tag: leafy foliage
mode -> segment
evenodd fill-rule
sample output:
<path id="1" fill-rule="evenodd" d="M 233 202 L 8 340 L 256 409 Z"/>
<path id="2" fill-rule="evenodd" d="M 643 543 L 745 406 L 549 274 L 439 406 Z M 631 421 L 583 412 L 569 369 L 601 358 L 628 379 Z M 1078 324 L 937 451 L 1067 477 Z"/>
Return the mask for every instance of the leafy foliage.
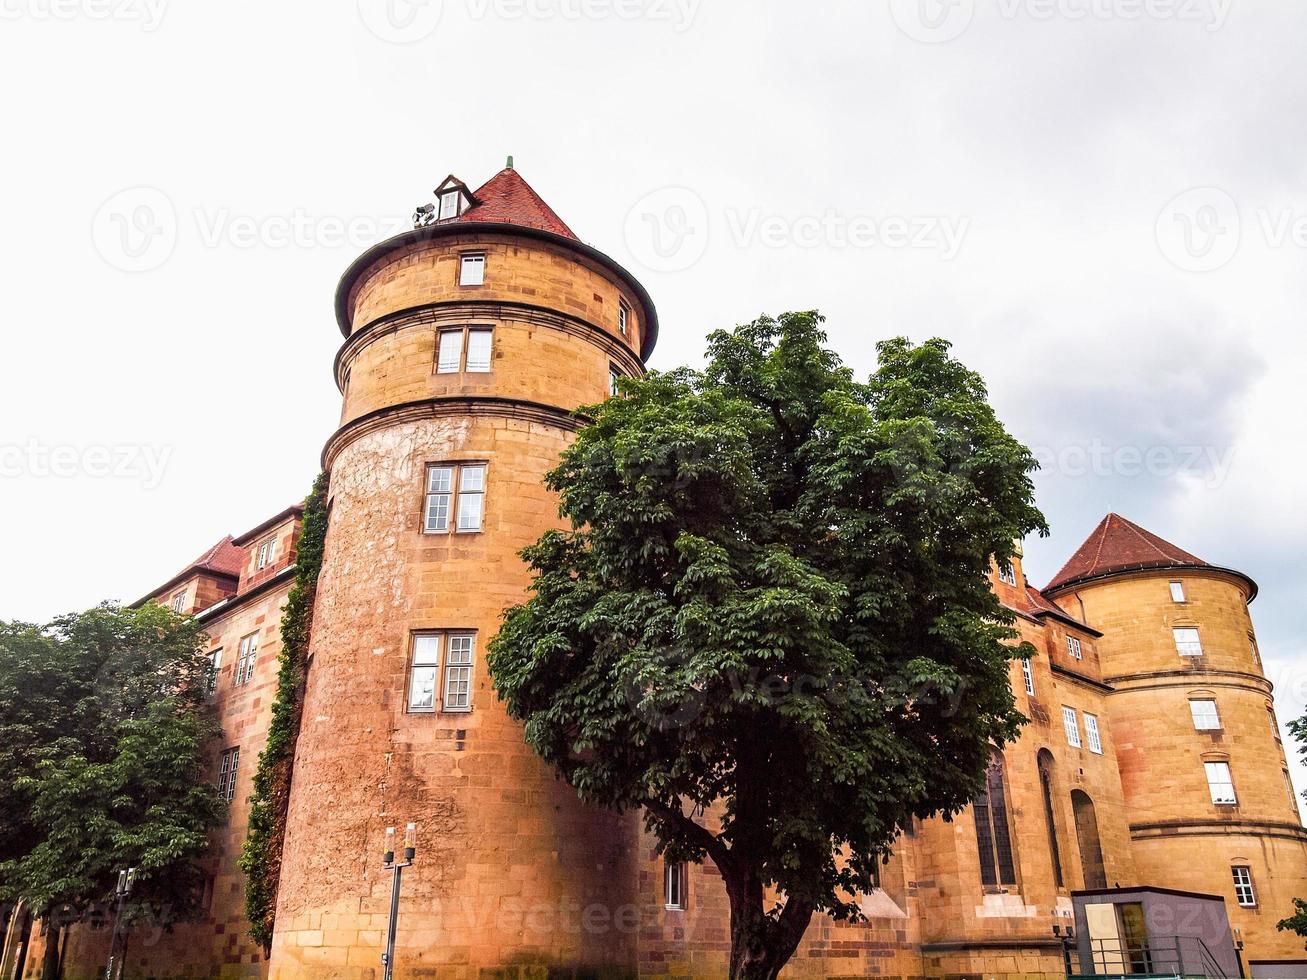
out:
<path id="1" fill-rule="evenodd" d="M 1277 929 L 1281 931 L 1291 931 L 1302 937 L 1307 937 L 1307 901 L 1294 898 L 1295 914 L 1277 922 Z M 1302 717 L 1291 721 L 1287 725 L 1290 734 L 1298 744 L 1299 758 L 1307 759 L 1307 714 Z M 1303 797 L 1307 798 L 1306 792 Z"/>
<path id="2" fill-rule="evenodd" d="M 300 728 L 307 657 L 311 631 L 313 603 L 323 555 L 327 523 L 326 499 L 327 476 L 320 474 L 306 500 L 301 533 L 297 547 L 296 580 L 290 589 L 281 624 L 282 649 L 279 659 L 278 685 L 270 722 L 267 745 L 260 756 L 254 781 L 249 826 L 239 863 L 246 876 L 245 905 L 252 938 L 264 947 L 265 953 L 270 949 L 275 919 L 276 898 L 295 747 Z"/>
<path id="3" fill-rule="evenodd" d="M 817 313 L 791 313 L 711 335 L 707 370 L 681 369 L 620 382 L 621 396 L 582 410 L 593 418 L 547 479 L 573 529 L 549 532 L 522 553 L 535 573 L 531 600 L 508 611 L 488 656 L 495 687 L 533 746 L 588 801 L 618 810 L 639 806 L 670 859 L 712 859 L 723 875 L 732 908 L 732 976 L 774 977 L 795 949 L 813 913 L 858 918 L 857 894 L 870 889 L 875 866 L 914 817 L 956 813 L 979 792 L 993 748 L 1015 738 L 1022 722 L 1008 679 L 1016 634 L 988 584 L 991 557 L 1006 564 L 1019 538 L 1047 528 L 1033 501 L 1034 458 L 995 418 L 981 379 L 949 355 L 945 341 L 880 343 L 878 370 L 863 384 L 827 349 Z"/>
<path id="4" fill-rule="evenodd" d="M 67 905 L 80 913 L 111 894 L 118 870 L 133 865 L 139 872 L 127 919 L 146 917 L 161 927 L 193 916 L 204 877 L 196 862 L 207 849 L 207 835 L 224 810 L 210 779 L 208 749 L 219 731 L 206 700 L 208 669 L 201 626 L 152 602 L 134 610 L 108 605 L 58 619 L 44 630 L 17 624 L 0 625 L 0 759 L 13 790 L 4 803 L 0 834 L 5 842 L 0 872 L 0 892 L 6 900 L 25 899 L 39 914 Z"/>

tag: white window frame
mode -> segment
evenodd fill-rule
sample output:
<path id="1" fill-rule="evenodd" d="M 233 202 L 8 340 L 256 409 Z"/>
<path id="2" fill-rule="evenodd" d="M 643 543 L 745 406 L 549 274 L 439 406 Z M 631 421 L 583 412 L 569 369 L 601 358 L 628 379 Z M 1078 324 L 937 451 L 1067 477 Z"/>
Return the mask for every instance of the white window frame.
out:
<path id="1" fill-rule="evenodd" d="M 440 194 L 438 220 L 445 220 L 456 217 L 461 213 L 461 192 L 457 190 L 451 190 Z"/>
<path id="2" fill-rule="evenodd" d="M 206 692 L 209 696 L 215 693 L 222 659 L 223 648 L 219 647 L 207 653 L 206 658 L 208 665 L 208 672 L 206 680 Z"/>
<path id="3" fill-rule="evenodd" d="M 486 261 L 486 254 L 482 252 L 461 253 L 460 257 L 459 286 L 479 286 L 484 285 L 484 280 Z"/>
<path id="4" fill-rule="evenodd" d="M 218 796 L 228 805 L 234 801 L 240 755 L 240 749 L 238 745 L 223 751 L 220 758 L 220 767 L 217 785 Z"/>
<path id="5" fill-rule="evenodd" d="M 1204 655 L 1200 632 L 1197 627 L 1174 627 L 1172 631 L 1177 652 L 1182 657 L 1198 657 Z"/>
<path id="6" fill-rule="evenodd" d="M 467 325 L 467 326 L 443 328 L 437 331 L 435 374 L 472 373 L 489 373 L 492 367 L 494 346 L 493 325 Z M 473 334 L 487 337 L 484 360 L 472 358 L 472 338 Z"/>
<path id="7" fill-rule="evenodd" d="M 441 655 L 445 636 L 440 632 L 416 631 L 411 635 L 410 648 L 410 667 L 406 710 L 411 713 L 435 713 L 439 699 Z M 430 686 L 430 703 L 415 703 L 419 683 Z"/>
<path id="8" fill-rule="evenodd" d="M 1076 709 L 1063 705 L 1062 712 L 1065 734 L 1069 745 L 1076 748 L 1081 748 L 1082 746 Z"/>
<path id="9" fill-rule="evenodd" d="M 242 637 L 239 642 L 237 663 L 233 680 L 233 686 L 240 686 L 246 684 L 252 679 L 257 658 L 259 638 L 258 630 Z"/>
<path id="10" fill-rule="evenodd" d="M 1204 769 L 1208 784 L 1211 801 L 1214 805 L 1237 805 L 1238 801 L 1233 781 L 1232 773 L 1228 761 L 1204 761 Z"/>
<path id="11" fill-rule="evenodd" d="M 424 534 L 462 533 L 478 533 L 484 530 L 485 516 L 485 501 L 488 477 L 488 464 L 484 462 L 450 462 L 427 464 L 422 524 Z"/>
<path id="12" fill-rule="evenodd" d="M 476 645 L 474 632 L 449 632 L 447 636 L 444 675 L 442 688 L 442 710 L 446 712 L 468 712 L 472 710 L 472 680 Z"/>
<path id="13" fill-rule="evenodd" d="M 609 375 L 609 397 L 619 397 L 618 380 L 623 376 L 616 366 L 610 364 Z"/>
<path id="14" fill-rule="evenodd" d="M 1103 749 L 1097 716 L 1085 711 L 1084 718 L 1086 740 L 1091 753 L 1102 755 Z"/>
<path id="15" fill-rule="evenodd" d="M 1257 908 L 1256 894 L 1251 875 L 1251 870 L 1249 866 L 1236 865 L 1231 867 L 1233 884 L 1237 903 L 1241 908 Z"/>
<path id="16" fill-rule="evenodd" d="M 256 561 L 256 570 L 261 570 L 269 566 L 274 559 L 276 550 L 277 538 L 273 536 L 262 541 L 257 548 Z"/>
<path id="17" fill-rule="evenodd" d="M 1178 604 L 1183 604 L 1187 602 L 1186 594 L 1183 582 L 1178 580 L 1171 580 L 1169 585 L 1172 601 Z"/>
<path id="18" fill-rule="evenodd" d="M 1222 727 L 1218 704 L 1214 698 L 1205 697 L 1203 698 L 1190 698 L 1189 703 L 1195 730 L 1200 731 L 1221 731 Z"/>
<path id="19" fill-rule="evenodd" d="M 1066 638 L 1069 655 L 1074 659 L 1078 661 L 1083 660 L 1083 648 L 1080 639 L 1068 634 Z"/>
<path id="20" fill-rule="evenodd" d="M 1006 569 L 1001 564 L 998 568 L 998 577 L 1000 581 L 1012 587 L 1017 587 L 1017 581 L 1016 570 L 1014 564 L 1010 564 Z"/>
<path id="21" fill-rule="evenodd" d="M 684 911 L 688 906 L 686 865 L 682 862 L 673 862 L 664 860 L 663 892 L 664 906 L 666 910 L 675 911 Z"/>
<path id="22" fill-rule="evenodd" d="M 627 336 L 629 332 L 630 309 L 624 300 L 619 299 L 618 316 L 618 328 L 622 336 Z"/>
<path id="23" fill-rule="evenodd" d="M 188 588 L 175 593 L 171 598 L 170 608 L 174 613 L 181 614 L 186 606 L 189 590 Z"/>
<path id="24" fill-rule="evenodd" d="M 1025 691 L 1028 696 L 1033 696 L 1035 693 L 1032 664 L 1030 657 L 1022 660 L 1022 669 Z"/>

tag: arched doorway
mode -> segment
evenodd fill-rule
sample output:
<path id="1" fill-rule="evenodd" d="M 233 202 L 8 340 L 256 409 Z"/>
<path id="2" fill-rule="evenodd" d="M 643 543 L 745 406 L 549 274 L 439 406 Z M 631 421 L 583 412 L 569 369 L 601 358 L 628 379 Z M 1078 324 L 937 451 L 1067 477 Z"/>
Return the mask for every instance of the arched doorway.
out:
<path id="1" fill-rule="evenodd" d="M 1085 889 L 1107 888 L 1107 883 L 1100 838 L 1094 805 L 1090 797 L 1080 789 L 1071 791 L 1071 796 L 1083 873 Z"/>
<path id="2" fill-rule="evenodd" d="M 1052 754 L 1047 748 L 1038 750 L 1037 762 L 1042 794 L 1044 813 L 1050 849 L 1055 885 L 1059 888 L 1065 887 L 1064 876 L 1058 840 L 1054 806 L 1053 766 L 1054 762 Z"/>

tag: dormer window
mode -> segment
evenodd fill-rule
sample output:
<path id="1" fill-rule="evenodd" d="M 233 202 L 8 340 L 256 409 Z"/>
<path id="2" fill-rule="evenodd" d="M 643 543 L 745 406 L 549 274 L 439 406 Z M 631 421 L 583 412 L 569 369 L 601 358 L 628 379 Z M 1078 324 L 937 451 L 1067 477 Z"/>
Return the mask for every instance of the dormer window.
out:
<path id="1" fill-rule="evenodd" d="M 1008 566 L 999 566 L 999 580 L 1008 586 L 1017 587 L 1017 581 L 1015 567 L 1010 564 Z"/>
<path id="2" fill-rule="evenodd" d="M 173 612 L 180 614 L 185 610 L 187 602 L 188 590 L 182 590 L 171 597 L 171 608 Z"/>
<path id="3" fill-rule="evenodd" d="M 258 547 L 256 561 L 256 570 L 261 570 L 269 566 L 272 562 L 275 556 L 276 548 L 276 537 L 264 540 Z"/>
<path id="4" fill-rule="evenodd" d="M 460 211 L 461 195 L 458 190 L 446 191 L 440 195 L 439 220 L 443 220 L 459 216 Z"/>

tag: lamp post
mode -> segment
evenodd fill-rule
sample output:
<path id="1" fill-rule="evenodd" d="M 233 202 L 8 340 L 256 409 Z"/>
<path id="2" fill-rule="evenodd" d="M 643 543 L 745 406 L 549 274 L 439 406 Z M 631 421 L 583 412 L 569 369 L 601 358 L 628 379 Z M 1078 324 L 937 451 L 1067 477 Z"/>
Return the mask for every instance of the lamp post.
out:
<path id="1" fill-rule="evenodd" d="M 119 872 L 118 880 L 115 888 L 116 906 L 114 925 L 111 937 L 110 949 L 105 974 L 105 980 L 114 980 L 115 968 L 115 962 L 118 946 L 123 908 L 126 900 L 130 895 L 135 880 L 136 868 L 129 868 Z"/>
<path id="2" fill-rule="evenodd" d="M 382 956 L 383 968 L 383 980 L 392 980 L 402 871 L 413 863 L 415 852 L 416 823 L 408 823 L 405 830 L 403 862 L 395 862 L 395 827 L 387 828 L 383 856 L 383 869 L 392 871 L 392 886 L 386 946 Z"/>

